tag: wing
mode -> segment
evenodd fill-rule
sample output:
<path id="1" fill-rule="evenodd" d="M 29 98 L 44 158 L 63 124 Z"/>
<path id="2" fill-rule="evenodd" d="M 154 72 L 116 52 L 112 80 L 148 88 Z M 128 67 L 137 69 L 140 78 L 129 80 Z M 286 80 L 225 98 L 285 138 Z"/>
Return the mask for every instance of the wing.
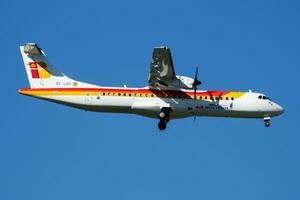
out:
<path id="1" fill-rule="evenodd" d="M 169 48 L 165 47 L 155 47 L 153 51 L 152 61 L 150 65 L 150 72 L 149 76 L 148 85 L 152 87 L 156 87 L 163 86 L 168 87 L 168 82 L 169 82 L 173 81 L 176 77 L 174 69 L 173 64 L 171 53 Z"/>

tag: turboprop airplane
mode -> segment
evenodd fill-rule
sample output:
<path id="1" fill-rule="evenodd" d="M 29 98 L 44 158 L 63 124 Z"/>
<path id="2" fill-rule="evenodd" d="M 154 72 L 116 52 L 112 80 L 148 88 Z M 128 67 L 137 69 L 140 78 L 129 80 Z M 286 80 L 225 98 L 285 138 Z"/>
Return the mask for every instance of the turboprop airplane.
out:
<path id="1" fill-rule="evenodd" d="M 266 127 L 269 127 L 271 117 L 277 116 L 283 113 L 283 108 L 265 95 L 260 93 L 248 92 L 218 91 L 198 90 L 197 87 L 202 83 L 198 79 L 198 67 L 194 78 L 178 75 L 175 72 L 171 55 L 170 49 L 166 47 L 154 47 L 148 82 L 148 86 L 141 88 L 113 87 L 104 87 L 78 81 L 71 79 L 61 72 L 49 62 L 43 50 L 34 43 L 27 43 L 19 47 L 21 51 L 30 86 L 30 88 L 18 90 L 20 94 L 26 95 L 64 105 L 89 111 L 100 112 L 123 113 L 130 113 L 158 119 L 158 129 L 165 130 L 169 120 L 197 116 L 227 117 L 246 118 L 259 118 L 263 119 Z"/>

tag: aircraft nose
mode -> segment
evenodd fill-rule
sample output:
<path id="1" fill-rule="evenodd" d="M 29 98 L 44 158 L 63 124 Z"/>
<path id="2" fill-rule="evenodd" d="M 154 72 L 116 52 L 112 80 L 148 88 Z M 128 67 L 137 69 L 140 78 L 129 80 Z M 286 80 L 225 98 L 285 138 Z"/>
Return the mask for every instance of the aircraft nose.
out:
<path id="1" fill-rule="evenodd" d="M 284 113 L 284 108 L 282 106 L 278 105 L 278 110 L 280 114 Z"/>
<path id="2" fill-rule="evenodd" d="M 277 115 L 281 115 L 284 111 L 284 108 L 281 106 L 277 104 L 276 105 L 275 111 Z"/>

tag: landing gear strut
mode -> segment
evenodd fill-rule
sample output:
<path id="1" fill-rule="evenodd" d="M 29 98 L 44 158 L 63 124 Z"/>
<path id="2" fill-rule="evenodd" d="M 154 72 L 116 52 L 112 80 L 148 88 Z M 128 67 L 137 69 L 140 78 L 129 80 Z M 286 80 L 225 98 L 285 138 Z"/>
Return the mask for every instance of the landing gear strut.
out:
<path id="1" fill-rule="evenodd" d="M 265 127 L 269 127 L 270 125 L 270 117 L 265 117 L 264 119 Z"/>
<path id="2" fill-rule="evenodd" d="M 168 121 L 169 123 L 170 112 L 172 111 L 171 108 L 162 108 L 160 113 L 159 114 L 159 120 L 160 120 L 158 124 L 159 131 L 160 129 L 161 131 L 166 129 L 167 125 Z"/>

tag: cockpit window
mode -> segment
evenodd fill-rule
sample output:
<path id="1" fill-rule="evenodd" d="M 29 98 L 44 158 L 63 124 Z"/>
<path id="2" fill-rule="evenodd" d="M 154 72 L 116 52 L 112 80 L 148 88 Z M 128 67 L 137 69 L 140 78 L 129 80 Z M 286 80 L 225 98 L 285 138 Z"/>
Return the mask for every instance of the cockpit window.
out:
<path id="1" fill-rule="evenodd" d="M 259 95 L 258 98 L 261 99 L 266 100 L 270 100 L 271 102 L 271 99 L 269 97 L 261 95 Z"/>
<path id="2" fill-rule="evenodd" d="M 264 99 L 272 101 L 271 100 L 269 97 L 265 96 L 263 96 L 263 100 Z"/>

